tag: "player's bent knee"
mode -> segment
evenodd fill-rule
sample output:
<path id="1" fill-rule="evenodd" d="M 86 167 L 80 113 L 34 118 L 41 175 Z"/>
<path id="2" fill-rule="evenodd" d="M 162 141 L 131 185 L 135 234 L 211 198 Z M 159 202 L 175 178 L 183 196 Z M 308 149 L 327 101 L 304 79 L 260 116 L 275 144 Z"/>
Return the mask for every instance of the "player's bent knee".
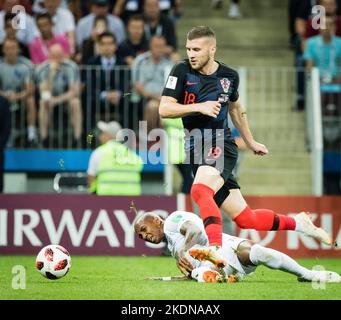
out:
<path id="1" fill-rule="evenodd" d="M 280 265 L 276 265 L 281 261 L 279 260 L 274 259 L 274 254 L 273 256 L 274 251 L 268 248 L 262 246 L 258 244 L 256 244 L 252 246 L 250 253 L 250 259 L 254 265 L 264 264 L 267 265 L 271 262 L 271 268 L 276 268 Z"/>
<path id="2" fill-rule="evenodd" d="M 209 187 L 205 186 L 206 185 L 199 183 L 195 183 L 197 184 L 193 184 L 191 190 L 191 197 L 197 204 L 201 199 L 211 197 L 212 199 L 214 195 L 214 191 Z"/>
<path id="3" fill-rule="evenodd" d="M 246 266 L 251 265 L 253 264 L 250 258 L 251 246 L 252 248 L 253 244 L 251 241 L 245 240 L 238 245 L 237 252 L 237 256 L 239 260 L 242 264 Z"/>

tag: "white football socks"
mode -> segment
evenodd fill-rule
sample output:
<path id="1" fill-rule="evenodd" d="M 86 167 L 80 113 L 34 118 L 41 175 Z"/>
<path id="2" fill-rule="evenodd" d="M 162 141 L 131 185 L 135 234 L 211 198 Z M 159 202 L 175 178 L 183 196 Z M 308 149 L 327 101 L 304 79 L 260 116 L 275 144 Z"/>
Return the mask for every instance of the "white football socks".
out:
<path id="1" fill-rule="evenodd" d="M 296 225 L 295 230 L 297 232 L 303 232 L 303 228 L 301 219 L 297 219 L 296 217 L 293 217 L 295 221 Z"/>
<path id="2" fill-rule="evenodd" d="M 255 265 L 264 265 L 272 269 L 276 269 L 284 271 L 295 275 L 299 277 L 310 278 L 311 276 L 311 271 L 299 265 L 295 260 L 291 258 L 287 255 L 281 252 L 255 244 L 251 248 L 250 254 L 250 258 L 251 262 Z"/>

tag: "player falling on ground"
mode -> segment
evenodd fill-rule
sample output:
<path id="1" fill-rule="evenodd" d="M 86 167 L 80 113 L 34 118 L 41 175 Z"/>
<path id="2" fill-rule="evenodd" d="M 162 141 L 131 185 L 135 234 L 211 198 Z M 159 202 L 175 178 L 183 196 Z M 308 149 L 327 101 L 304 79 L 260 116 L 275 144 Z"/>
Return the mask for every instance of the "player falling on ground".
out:
<path id="1" fill-rule="evenodd" d="M 134 222 L 134 229 L 139 238 L 149 242 L 157 244 L 166 239 L 172 256 L 176 258 L 178 268 L 185 274 L 199 282 L 235 282 L 243 279 L 244 275 L 248 275 L 254 272 L 257 265 L 264 265 L 272 269 L 276 269 L 290 273 L 296 276 L 299 281 L 341 282 L 341 278 L 337 273 L 329 271 L 312 271 L 300 265 L 294 260 L 285 254 L 278 251 L 255 244 L 248 240 L 223 234 L 222 255 L 228 264 L 222 269 L 215 268 L 216 262 L 214 258 L 202 257 L 201 261 L 196 260 L 199 248 L 195 245 L 208 246 L 208 240 L 202 220 L 195 214 L 183 211 L 175 211 L 164 220 L 157 215 L 151 212 L 144 213 L 137 216 Z"/>
<path id="2" fill-rule="evenodd" d="M 188 59 L 180 62 L 171 70 L 160 101 L 159 111 L 161 118 L 182 118 L 185 130 L 185 148 L 195 177 L 191 191 L 191 197 L 199 207 L 201 217 L 203 221 L 208 238 L 209 248 L 201 248 L 205 254 L 214 255 L 219 265 L 223 266 L 227 262 L 221 257 L 222 235 L 222 220 L 219 207 L 241 228 L 261 231 L 276 230 L 295 230 L 311 236 L 327 244 L 332 245 L 332 241 L 327 233 L 319 228 L 311 228 L 309 217 L 304 213 L 294 218 L 283 215 L 277 214 L 271 210 L 263 209 L 252 210 L 245 201 L 241 193 L 240 188 L 233 175 L 232 171 L 237 161 L 238 151 L 228 125 L 228 113 L 249 149 L 257 155 L 265 155 L 269 152 L 264 145 L 255 141 L 249 128 L 245 109 L 240 102 L 238 93 L 239 77 L 236 71 L 215 60 L 216 46 L 216 39 L 215 34 L 209 27 L 199 26 L 192 29 L 187 36 L 186 48 Z"/>

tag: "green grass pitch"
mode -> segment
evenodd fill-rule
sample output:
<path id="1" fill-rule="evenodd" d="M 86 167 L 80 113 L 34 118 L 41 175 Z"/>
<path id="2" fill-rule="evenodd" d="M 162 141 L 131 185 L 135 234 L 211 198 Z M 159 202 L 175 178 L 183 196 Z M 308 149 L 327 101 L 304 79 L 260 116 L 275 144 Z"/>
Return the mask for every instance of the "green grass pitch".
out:
<path id="1" fill-rule="evenodd" d="M 48 280 L 43 277 L 34 269 L 35 257 L 29 256 L 1 256 L 0 261 L 0 299 L 104 299 L 117 300 L 126 299 L 130 300 L 139 299 L 163 299 L 167 300 L 186 299 L 204 300 L 217 299 L 223 300 L 236 299 L 284 299 L 288 300 L 295 299 L 341 299 L 341 284 L 326 284 L 324 288 L 314 289 L 311 283 L 298 283 L 295 276 L 279 271 L 268 269 L 262 266 L 251 276 L 245 278 L 241 283 L 207 284 L 190 281 L 167 282 L 144 280 L 145 277 L 179 275 L 174 259 L 167 257 L 84 257 L 76 256 L 72 257 L 72 268 L 67 276 L 58 280 Z M 341 259 L 303 259 L 298 261 L 306 267 L 311 268 L 316 265 L 320 265 L 327 269 L 341 273 Z M 12 285 L 12 280 L 15 275 L 11 273 L 14 265 L 23 265 L 26 269 L 26 290 L 13 290 Z"/>

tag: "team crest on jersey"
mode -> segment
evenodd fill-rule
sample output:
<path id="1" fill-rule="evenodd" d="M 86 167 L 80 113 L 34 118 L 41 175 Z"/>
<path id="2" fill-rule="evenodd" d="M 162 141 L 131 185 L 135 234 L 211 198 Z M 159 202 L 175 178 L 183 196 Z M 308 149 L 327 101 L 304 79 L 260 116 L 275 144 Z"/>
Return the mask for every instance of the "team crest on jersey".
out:
<path id="1" fill-rule="evenodd" d="M 230 87 L 231 81 L 226 78 L 224 78 L 220 80 L 221 85 L 225 93 L 228 93 L 228 91 Z"/>

